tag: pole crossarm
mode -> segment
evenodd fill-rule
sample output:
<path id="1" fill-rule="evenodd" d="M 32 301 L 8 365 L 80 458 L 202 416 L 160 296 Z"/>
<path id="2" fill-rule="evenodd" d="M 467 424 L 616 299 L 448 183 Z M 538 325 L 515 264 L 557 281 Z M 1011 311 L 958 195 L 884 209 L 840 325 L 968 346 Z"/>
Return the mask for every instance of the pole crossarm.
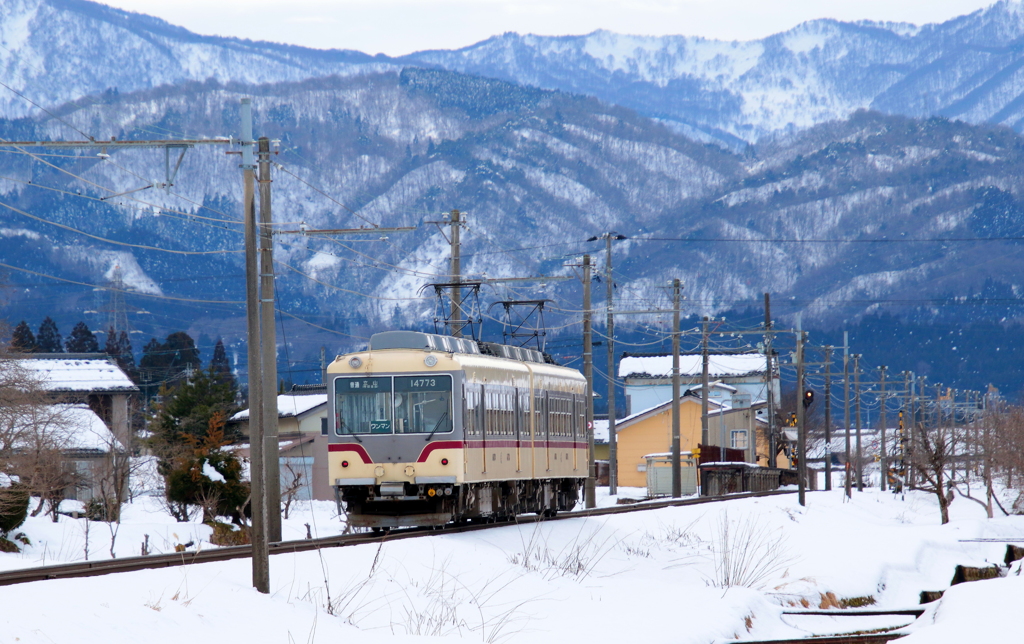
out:
<path id="1" fill-rule="evenodd" d="M 6 141 L 0 140 L 0 147 L 33 147 L 58 148 L 139 148 L 190 147 L 201 145 L 228 145 L 242 143 L 238 139 L 229 138 L 225 139 L 196 139 L 174 140 L 120 140 L 70 141 Z"/>
<path id="2" fill-rule="evenodd" d="M 416 231 L 417 227 L 392 227 L 390 228 L 378 227 L 376 228 L 360 228 L 338 229 L 311 229 L 285 230 L 276 230 L 271 234 L 278 235 L 329 235 L 362 234 L 401 233 Z"/>

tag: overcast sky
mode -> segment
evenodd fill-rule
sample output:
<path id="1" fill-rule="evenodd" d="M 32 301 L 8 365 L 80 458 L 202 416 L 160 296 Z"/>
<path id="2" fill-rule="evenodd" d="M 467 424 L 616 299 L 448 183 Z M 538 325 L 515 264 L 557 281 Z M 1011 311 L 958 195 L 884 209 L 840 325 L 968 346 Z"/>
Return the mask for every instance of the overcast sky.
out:
<path id="1" fill-rule="evenodd" d="M 318 48 L 354 49 L 372 54 L 400 55 L 426 49 L 463 47 L 507 31 L 552 35 L 586 34 L 597 29 L 644 35 L 684 34 L 731 40 L 755 39 L 790 28 L 806 20 L 828 17 L 843 20 L 865 19 L 919 23 L 939 22 L 991 5 L 993 0 L 509 0 L 109 0 L 104 4 L 159 17 L 198 33 L 284 42 Z"/>

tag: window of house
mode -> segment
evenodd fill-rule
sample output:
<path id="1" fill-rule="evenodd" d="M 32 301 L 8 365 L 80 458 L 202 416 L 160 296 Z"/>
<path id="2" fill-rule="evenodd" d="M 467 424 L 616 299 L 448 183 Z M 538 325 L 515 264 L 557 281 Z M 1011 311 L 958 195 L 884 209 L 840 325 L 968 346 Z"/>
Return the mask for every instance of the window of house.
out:
<path id="1" fill-rule="evenodd" d="M 731 430 L 731 447 L 734 449 L 748 449 L 748 432 L 745 430 Z"/>

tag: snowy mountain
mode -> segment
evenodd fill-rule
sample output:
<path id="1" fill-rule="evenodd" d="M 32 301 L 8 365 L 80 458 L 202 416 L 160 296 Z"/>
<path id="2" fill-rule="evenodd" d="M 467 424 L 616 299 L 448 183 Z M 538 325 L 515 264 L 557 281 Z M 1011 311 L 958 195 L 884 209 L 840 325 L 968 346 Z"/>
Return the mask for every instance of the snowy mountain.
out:
<path id="1" fill-rule="evenodd" d="M 272 43 L 197 35 L 153 17 L 127 12 L 84 0 L 4 0 L 0 5 L 0 80 L 11 89 L 0 88 L 0 113 L 10 118 L 38 112 L 26 99 L 43 106 L 54 106 L 88 97 L 128 92 L 189 81 L 215 80 L 220 82 L 263 83 L 394 69 L 393 65 L 356 51 L 323 51 Z"/>
<path id="2" fill-rule="evenodd" d="M 584 36 L 548 37 L 507 33 L 460 50 L 427 51 L 396 59 L 343 50 L 326 51 L 240 39 L 200 36 L 151 17 L 80 0 L 9 0 L 0 7 L 0 80 L 12 89 L 0 91 L 0 114 L 12 117 L 38 112 L 25 98 L 45 107 L 93 97 L 189 81 L 260 83 L 396 71 L 407 65 L 434 66 L 541 88 L 586 94 L 663 121 L 692 137 L 726 143 L 737 150 L 769 133 L 795 130 L 848 116 L 861 107 L 910 116 L 938 115 L 978 123 L 1002 123 L 1020 130 L 1024 127 L 1024 54 L 1018 44 L 1024 36 L 1024 10 L 1018 0 L 1004 0 L 986 9 L 942 23 L 919 27 L 907 24 L 814 20 L 758 41 L 729 42 L 682 36 L 646 37 L 600 31 Z"/>
<path id="3" fill-rule="evenodd" d="M 939 24 L 920 27 L 907 24 L 815 20 L 758 41 L 728 42 L 681 36 L 650 37 L 621 35 L 602 31 L 583 36 L 547 37 L 508 33 L 460 50 L 423 52 L 409 58 L 453 69 L 537 86 L 584 93 L 660 118 L 723 140 L 754 142 L 766 133 L 845 118 L 859 107 L 912 116 L 939 115 L 975 123 L 1002 123 L 1021 130 L 1024 106 L 1018 98 L 1024 88 L 1024 56 L 1018 44 L 1024 35 L 1024 9 L 1018 1 L 1002 1 L 989 8 Z"/>

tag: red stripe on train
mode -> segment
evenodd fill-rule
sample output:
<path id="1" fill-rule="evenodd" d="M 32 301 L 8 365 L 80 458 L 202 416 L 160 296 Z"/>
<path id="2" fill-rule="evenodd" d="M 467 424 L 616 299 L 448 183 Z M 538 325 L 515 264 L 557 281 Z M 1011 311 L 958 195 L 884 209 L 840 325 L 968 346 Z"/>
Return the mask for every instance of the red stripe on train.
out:
<path id="1" fill-rule="evenodd" d="M 329 444 L 328 447 L 329 452 L 354 452 L 362 459 L 363 463 L 369 464 L 373 462 L 363 446 L 356 444 Z"/>
<path id="2" fill-rule="evenodd" d="M 500 440 L 489 440 L 472 440 L 466 442 L 466 446 L 470 448 L 522 448 L 529 449 L 531 445 L 530 441 Z M 561 441 L 552 441 L 548 442 L 540 441 L 534 441 L 532 447 L 538 449 L 550 448 L 559 449 L 565 448 L 576 449 L 588 449 L 588 443 L 583 442 Z"/>
<path id="3" fill-rule="evenodd" d="M 425 462 L 430 454 L 435 450 L 440 449 L 459 449 L 463 448 L 463 443 L 460 441 L 438 441 L 427 444 L 423 449 L 418 457 L 417 462 Z"/>

